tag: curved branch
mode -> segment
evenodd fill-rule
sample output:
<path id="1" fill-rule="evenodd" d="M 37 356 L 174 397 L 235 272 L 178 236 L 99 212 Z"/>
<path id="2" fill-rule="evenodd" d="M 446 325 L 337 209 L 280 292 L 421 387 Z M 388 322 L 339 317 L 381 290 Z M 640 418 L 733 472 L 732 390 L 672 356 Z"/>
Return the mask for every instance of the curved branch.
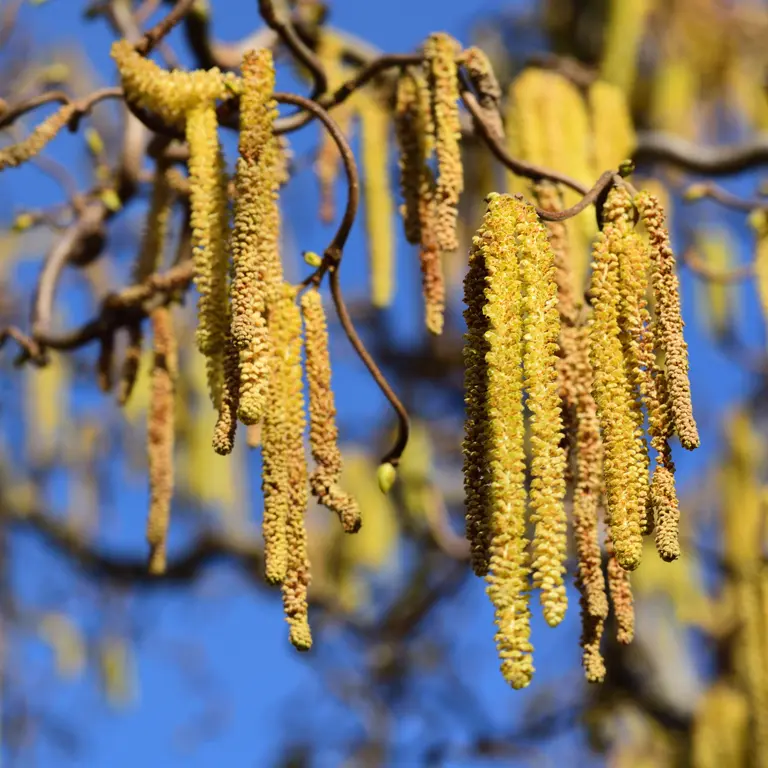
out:
<path id="1" fill-rule="evenodd" d="M 747 213 L 757 210 L 765 210 L 768 206 L 768 198 L 742 198 L 721 187 L 713 182 L 704 182 L 692 185 L 686 189 L 683 195 L 686 202 L 696 202 L 700 200 L 709 199 L 734 210 Z"/>
<path id="2" fill-rule="evenodd" d="M 687 171 L 712 176 L 719 176 L 733 174 L 749 169 L 768 164 L 768 134 L 757 135 L 752 141 L 734 146 L 712 147 L 698 145 L 676 136 L 659 133 L 641 133 L 638 137 L 638 143 L 632 157 L 637 164 L 658 162 L 669 163 L 680 167 Z"/>
<path id="3" fill-rule="evenodd" d="M 154 48 L 189 12 L 192 8 L 195 0 L 178 0 L 169 13 L 154 26 L 144 34 L 141 40 L 136 44 L 135 49 L 137 52 L 145 56 L 151 52 Z"/>

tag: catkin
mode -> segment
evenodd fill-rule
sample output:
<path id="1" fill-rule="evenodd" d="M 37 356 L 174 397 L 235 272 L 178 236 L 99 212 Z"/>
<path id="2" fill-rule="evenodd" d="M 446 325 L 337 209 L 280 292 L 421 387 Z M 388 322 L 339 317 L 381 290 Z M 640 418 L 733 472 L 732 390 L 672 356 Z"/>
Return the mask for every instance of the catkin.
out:
<path id="1" fill-rule="evenodd" d="M 679 288 L 674 255 L 670 245 L 663 209 L 657 196 L 642 191 L 635 200 L 649 236 L 654 295 L 658 320 L 658 342 L 665 355 L 667 382 L 674 426 L 683 447 L 691 451 L 699 445 L 698 430 L 694 419 L 691 400 L 687 346 L 683 336 L 683 323 L 680 307 Z"/>
<path id="2" fill-rule="evenodd" d="M 458 204 L 464 183 L 459 139 L 461 135 L 458 105 L 459 96 L 456 58 L 460 50 L 459 44 L 447 34 L 435 33 L 429 37 L 424 46 L 424 53 L 429 72 L 429 80 L 432 93 L 435 131 L 435 148 L 437 160 L 436 199 L 436 243 L 442 251 L 452 251 L 458 248 L 457 224 Z"/>
<path id="3" fill-rule="evenodd" d="M 145 228 L 140 248 L 132 272 L 132 280 L 134 284 L 142 283 L 151 275 L 157 271 L 162 262 L 163 251 L 168 232 L 169 222 L 174 194 L 168 180 L 169 168 L 165 161 L 159 161 L 156 167 L 153 182 L 152 193 L 146 218 Z"/>
<path id="4" fill-rule="evenodd" d="M 16 167 L 37 155 L 59 132 L 69 121 L 75 112 L 75 107 L 71 104 L 65 104 L 36 127 L 31 134 L 22 141 L 4 148 L 0 152 L 0 171 L 4 170 L 9 167 Z"/>
<path id="5" fill-rule="evenodd" d="M 524 292 L 522 308 L 523 326 L 525 385 L 528 395 L 527 405 L 531 413 L 531 475 L 530 506 L 535 528 L 533 547 L 533 582 L 540 588 L 545 620 L 554 627 L 564 618 L 567 602 L 564 580 L 566 548 L 565 479 L 565 454 L 562 446 L 563 434 L 557 371 L 557 354 L 560 325 L 557 304 L 554 255 L 544 228 L 533 206 L 514 200 L 513 212 L 516 219 L 515 233 L 519 246 L 520 269 Z"/>
<path id="6" fill-rule="evenodd" d="M 205 104 L 212 105 L 218 99 L 224 99 L 241 91 L 240 79 L 232 73 L 223 74 L 218 68 L 190 71 L 175 70 L 168 72 L 137 52 L 128 40 L 120 40 L 113 44 L 111 54 L 116 63 L 127 98 L 136 106 L 154 112 L 169 124 L 179 127 L 183 126 L 190 112 Z"/>
<path id="7" fill-rule="evenodd" d="M 304 442 L 305 418 L 301 358 L 301 313 L 295 302 L 295 290 L 287 288 L 285 300 L 282 305 L 280 336 L 282 343 L 280 350 L 282 373 L 278 380 L 281 386 L 285 421 L 283 426 L 288 487 L 285 542 L 287 550 L 286 572 L 282 584 L 282 591 L 284 611 L 290 628 L 290 641 L 299 650 L 305 651 L 311 648 L 312 640 L 308 619 L 307 591 L 311 580 L 305 521 L 308 497 L 308 481 Z"/>
<path id="8" fill-rule="evenodd" d="M 627 570 L 633 570 L 640 562 L 642 547 L 641 531 L 645 518 L 645 499 L 647 495 L 647 463 L 643 456 L 643 446 L 637 431 L 636 404 L 627 370 L 620 323 L 621 301 L 620 258 L 631 213 L 622 191 L 614 189 L 609 194 L 604 210 L 605 227 L 594 243 L 591 292 L 594 312 L 590 322 L 590 359 L 594 373 L 594 394 L 602 430 L 604 451 L 603 468 L 608 521 L 618 563 Z"/>
<path id="9" fill-rule="evenodd" d="M 484 515 L 474 521 L 479 534 L 488 525 L 488 593 L 494 606 L 497 627 L 496 642 L 504 678 L 516 689 L 529 685 L 534 670 L 531 655 L 528 575 L 530 571 L 525 539 L 525 470 L 521 359 L 523 354 L 522 289 L 516 250 L 516 223 L 521 203 L 509 197 L 491 194 L 482 226 L 473 241 L 465 290 L 469 331 L 467 338 L 467 421 L 464 447 L 466 467 L 470 478 L 481 478 L 468 489 L 477 492 L 468 499 L 468 527 L 472 525 L 470 513 Z M 483 299 L 478 295 L 483 277 L 485 283 Z"/>
<path id="10" fill-rule="evenodd" d="M 583 665 L 588 681 L 593 682 L 603 680 L 605 667 L 600 650 L 600 641 L 608 611 L 608 603 L 601 561 L 598 521 L 599 504 L 602 485 L 602 447 L 597 407 L 593 397 L 593 373 L 589 360 L 589 341 L 586 329 L 580 322 L 580 301 L 575 294 L 569 240 L 565 224 L 556 221 L 546 223 L 555 259 L 558 305 L 561 318 L 560 339 L 560 390 L 571 421 L 575 424 L 575 434 L 571 434 L 570 448 L 575 455 L 575 480 L 573 494 L 573 531 L 577 554 L 576 584 L 581 598 Z M 554 185 L 541 183 L 535 187 L 539 205 L 546 210 L 557 211 L 563 207 Z"/>
<path id="11" fill-rule="evenodd" d="M 395 129 L 400 155 L 400 185 L 404 203 L 401 209 L 404 220 L 406 238 L 409 242 L 418 244 L 422 277 L 422 290 L 425 306 L 425 321 L 427 329 L 435 335 L 442 333 L 444 321 L 445 289 L 441 252 L 438 246 L 436 225 L 437 219 L 435 180 L 428 160 L 434 150 L 434 127 L 427 83 L 417 70 L 409 70 L 398 78 L 395 117 Z"/>
<path id="12" fill-rule="evenodd" d="M 133 391 L 138 375 L 142 352 L 143 338 L 143 331 L 142 324 L 137 322 L 126 327 L 129 337 L 123 360 L 118 387 L 118 403 L 121 407 L 126 405 Z"/>
<path id="13" fill-rule="evenodd" d="M 234 448 L 237 425 L 237 416 L 240 397 L 240 385 L 239 352 L 229 332 L 225 339 L 225 345 L 223 363 L 223 384 L 218 413 L 212 444 L 214 451 L 220 455 L 229 455 Z"/>
<path id="14" fill-rule="evenodd" d="M 480 48 L 471 47 L 464 50 L 461 55 L 462 62 L 471 83 L 477 93 L 478 103 L 483 112 L 485 121 L 493 135 L 500 140 L 504 138 L 504 130 L 500 110 L 502 92 L 488 56 Z"/>
<path id="15" fill-rule="evenodd" d="M 302 294 L 301 309 L 304 321 L 306 372 L 309 394 L 310 429 L 309 434 L 311 450 L 316 466 L 310 477 L 310 486 L 317 501 L 338 515 L 344 530 L 349 533 L 357 532 L 361 524 L 360 510 L 354 499 L 343 491 L 339 485 L 342 468 L 342 459 L 338 444 L 338 432 L 333 391 L 331 387 L 331 370 L 329 357 L 327 324 L 320 291 L 312 289 Z"/>
<path id="16" fill-rule="evenodd" d="M 176 342 L 170 310 L 165 307 L 157 307 L 151 314 L 153 333 L 154 356 L 152 374 L 150 408 L 148 418 L 148 453 L 150 488 L 150 506 L 147 525 L 146 537 L 150 547 L 149 571 L 154 574 L 164 574 L 166 566 L 166 546 L 170 517 L 170 508 L 173 491 L 174 411 L 174 396 L 177 371 L 177 359 Z"/>
<path id="17" fill-rule="evenodd" d="M 245 54 L 242 65 L 244 89 L 241 99 L 239 152 L 235 180 L 237 194 L 232 238 L 231 335 L 239 356 L 239 375 L 238 416 L 247 426 L 257 423 L 263 415 L 269 384 L 269 345 L 267 321 L 267 301 L 281 277 L 278 248 L 279 232 L 279 213 L 277 199 L 279 186 L 278 171 L 280 156 L 278 138 L 273 135 L 272 124 L 276 115 L 276 106 L 272 96 L 274 85 L 274 70 L 271 54 L 267 49 Z"/>
<path id="18" fill-rule="evenodd" d="M 262 430 L 262 488 L 264 499 L 263 532 L 265 557 L 265 576 L 270 583 L 280 583 L 285 579 L 288 565 L 287 524 L 290 507 L 290 488 L 289 471 L 291 440 L 288 427 L 285 392 L 287 391 L 289 374 L 286 355 L 291 339 L 291 319 L 290 314 L 295 294 L 291 286 L 283 285 L 278 296 L 270 310 L 270 380 L 272 384 L 269 389 Z"/>
<path id="19" fill-rule="evenodd" d="M 218 409 L 222 395 L 224 355 L 227 321 L 227 263 L 228 199 L 223 159 L 219 144 L 215 108 L 211 102 L 190 110 L 186 126 L 186 132 L 190 150 L 189 170 L 191 190 L 191 213 L 192 241 L 195 281 L 199 295 L 198 306 L 198 324 L 196 339 L 199 350 L 206 358 L 209 390 L 213 404 Z"/>
<path id="20" fill-rule="evenodd" d="M 634 602 L 631 586 L 630 575 L 616 557 L 610 536 L 606 542 L 606 551 L 608 556 L 607 569 L 607 582 L 616 624 L 618 642 L 625 644 L 631 643 L 634 638 L 634 627 L 635 623 Z"/>

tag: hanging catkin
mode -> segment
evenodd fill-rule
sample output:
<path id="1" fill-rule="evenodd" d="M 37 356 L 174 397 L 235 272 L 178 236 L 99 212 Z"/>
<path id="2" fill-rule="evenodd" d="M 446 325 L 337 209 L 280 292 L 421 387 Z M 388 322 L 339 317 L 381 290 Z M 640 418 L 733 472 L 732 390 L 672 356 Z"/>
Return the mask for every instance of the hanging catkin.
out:
<path id="1" fill-rule="evenodd" d="M 337 514 L 345 531 L 351 533 L 356 532 L 361 526 L 360 510 L 355 500 L 343 491 L 339 485 L 342 471 L 342 459 L 338 444 L 338 434 L 334 396 L 331 386 L 331 371 L 328 344 L 328 334 L 325 313 L 320 292 L 315 288 L 302 294 L 301 307 L 304 322 L 306 371 L 309 392 L 310 444 L 316 467 L 310 476 L 310 487 L 318 502 Z"/>
<path id="2" fill-rule="evenodd" d="M 489 196 L 488 208 L 481 227 L 474 239 L 465 286 L 466 317 L 468 328 L 465 350 L 467 412 L 464 447 L 465 486 L 467 491 L 467 524 L 476 572 L 487 569 L 488 594 L 495 608 L 496 642 L 504 678 L 516 689 L 529 685 L 533 672 L 528 596 L 530 567 L 526 550 L 524 426 L 522 404 L 523 379 L 520 363 L 523 354 L 522 287 L 517 259 L 515 226 L 520 204 L 512 198 L 493 194 Z"/>
<path id="3" fill-rule="evenodd" d="M 459 141 L 461 135 L 458 105 L 459 95 L 456 59 L 461 49 L 456 40 L 443 33 L 435 33 L 429 37 L 424 46 L 424 53 L 429 72 L 429 82 L 432 94 L 435 131 L 435 148 L 437 160 L 436 199 L 436 239 L 438 247 L 445 252 L 458 249 L 457 225 L 458 203 L 463 187 L 463 171 Z"/>
<path id="4" fill-rule="evenodd" d="M 281 277 L 278 252 L 279 218 L 277 198 L 279 186 L 278 171 L 280 151 L 277 137 L 273 135 L 272 124 L 276 115 L 276 105 L 272 98 L 274 86 L 274 69 L 270 50 L 263 50 L 245 54 L 242 66 L 244 89 L 240 105 L 240 123 L 239 154 L 235 179 L 237 194 L 232 238 L 231 325 L 232 340 L 238 351 L 239 363 L 239 418 L 247 425 L 258 423 L 264 411 L 269 383 L 269 346 L 267 322 L 267 301 Z"/>
<path id="5" fill-rule="evenodd" d="M 176 342 L 170 310 L 165 307 L 159 307 L 151 313 L 154 351 L 151 385 L 151 395 L 148 419 L 148 455 L 150 486 L 150 504 L 146 535 L 150 547 L 149 571 L 154 574 L 164 574 L 166 566 L 166 546 L 170 517 L 170 508 L 173 491 L 174 407 L 175 380 L 177 373 L 177 359 Z"/>

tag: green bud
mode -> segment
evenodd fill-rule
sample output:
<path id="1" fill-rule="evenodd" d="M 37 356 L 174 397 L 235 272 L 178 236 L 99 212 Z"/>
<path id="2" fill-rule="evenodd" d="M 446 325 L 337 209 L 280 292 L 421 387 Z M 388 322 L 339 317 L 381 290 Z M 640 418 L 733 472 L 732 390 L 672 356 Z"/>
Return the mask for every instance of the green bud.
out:
<path id="1" fill-rule="evenodd" d="M 383 494 L 387 494 L 392 487 L 395 481 L 397 473 L 396 468 L 389 462 L 385 462 L 378 467 L 377 474 L 377 479 L 379 487 Z"/>
<path id="2" fill-rule="evenodd" d="M 316 253 L 311 251 L 304 251 L 303 256 L 305 263 L 311 267 L 316 268 L 320 266 L 322 262 L 322 258 Z"/>

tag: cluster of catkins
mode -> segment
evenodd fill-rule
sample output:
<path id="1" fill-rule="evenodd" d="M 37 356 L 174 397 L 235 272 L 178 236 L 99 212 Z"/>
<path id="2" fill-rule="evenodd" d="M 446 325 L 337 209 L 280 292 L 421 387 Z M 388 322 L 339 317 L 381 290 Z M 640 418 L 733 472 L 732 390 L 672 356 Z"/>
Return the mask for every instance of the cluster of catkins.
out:
<path id="1" fill-rule="evenodd" d="M 279 187 L 285 179 L 285 160 L 282 146 L 272 127 L 276 114 L 273 60 L 268 49 L 245 54 L 240 77 L 215 70 L 166 73 L 123 41 L 112 48 L 127 97 L 137 107 L 146 109 L 184 131 L 189 145 L 189 179 L 194 277 L 199 296 L 196 344 L 206 360 L 209 394 L 218 414 L 212 446 L 220 455 L 232 452 L 237 423 L 261 426 L 264 555 L 267 581 L 282 585 L 284 607 L 293 645 L 304 651 L 313 644 L 307 617 L 307 593 L 310 577 L 304 517 L 310 490 L 318 502 L 337 513 L 346 532 L 356 532 L 361 525 L 357 503 L 340 488 L 341 461 L 331 380 L 326 319 L 320 292 L 315 286 L 299 287 L 284 281 L 279 249 Z M 151 570 L 163 573 L 172 488 L 174 352 L 170 317 L 165 307 L 153 313 L 155 356 L 149 426 L 151 505 L 148 526 Z M 148 218 L 148 225 L 134 275 L 139 282 L 157 269 L 171 201 L 168 170 L 159 166 Z M 228 179 L 218 136 L 216 101 L 237 93 L 240 97 L 239 153 L 234 180 L 234 223 L 230 226 Z M 304 445 L 305 427 L 304 372 L 308 381 L 310 447 L 316 468 L 309 473 Z"/>
<path id="2" fill-rule="evenodd" d="M 541 223 L 534 206 L 515 196 L 491 193 L 482 226 L 474 238 L 465 286 L 467 332 L 465 350 L 466 419 L 464 449 L 467 530 L 475 573 L 485 576 L 496 613 L 497 641 L 504 676 L 515 689 L 528 685 L 533 673 L 528 579 L 539 588 L 545 621 L 555 627 L 566 611 L 566 477 L 573 477 L 572 515 L 582 609 L 584 664 L 589 681 L 602 681 L 605 669 L 599 646 L 609 605 L 599 537 L 599 509 L 605 508 L 608 591 L 613 602 L 619 641 L 630 642 L 633 634 L 633 609 L 628 574 L 640 564 L 643 535 L 654 531 L 658 552 L 665 561 L 679 557 L 678 508 L 669 440 L 675 432 L 687 450 L 700 443 L 692 412 L 675 262 L 659 200 L 646 192 L 634 195 L 622 184 L 610 190 L 602 210 L 603 227 L 593 246 L 589 308 L 575 294 L 568 240 L 563 222 Z M 557 188 L 541 183 L 535 189 L 541 207 L 552 211 L 561 207 Z M 657 462 L 650 480 L 645 421 Z M 527 507 L 534 529 L 529 552 Z M 523 409 L 530 412 L 528 437 Z M 648 306 L 649 284 L 655 313 Z M 525 465 L 527 440 L 531 464 Z"/>

